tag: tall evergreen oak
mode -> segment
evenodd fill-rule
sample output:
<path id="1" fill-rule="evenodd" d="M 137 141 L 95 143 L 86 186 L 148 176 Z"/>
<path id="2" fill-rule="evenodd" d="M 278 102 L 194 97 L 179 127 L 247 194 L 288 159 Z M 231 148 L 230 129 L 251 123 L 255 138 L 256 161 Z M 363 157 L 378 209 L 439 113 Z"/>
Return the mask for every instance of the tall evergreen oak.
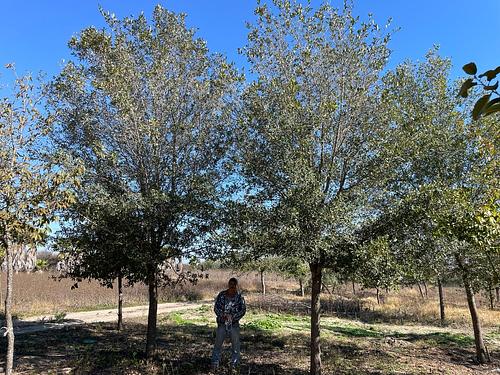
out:
<path id="1" fill-rule="evenodd" d="M 209 53 L 205 41 L 195 37 L 195 31 L 186 27 L 185 15 L 172 13 L 157 5 L 150 23 L 143 14 L 135 18 L 116 19 L 113 15 L 103 13 L 108 27 L 102 30 L 89 26 L 68 42 L 75 59 L 67 64 L 53 83 L 53 102 L 57 116 L 57 128 L 54 139 L 58 147 L 84 163 L 87 171 L 85 181 L 101 187 L 107 193 L 111 193 L 128 200 L 135 209 L 130 212 L 130 221 L 139 223 L 136 234 L 138 244 L 129 256 L 132 263 L 126 278 L 134 282 L 144 282 L 149 287 L 149 305 L 146 352 L 149 359 L 155 352 L 158 293 L 158 286 L 169 281 L 169 274 L 165 266 L 167 260 L 173 257 L 188 256 L 207 243 L 206 238 L 216 225 L 215 209 L 224 177 L 233 129 L 232 104 L 241 77 L 222 55 Z"/>
<path id="2" fill-rule="evenodd" d="M 340 251 L 339 244 L 348 241 L 356 226 L 366 218 L 368 192 L 376 189 L 381 171 L 378 167 L 377 143 L 384 129 L 377 119 L 377 86 L 379 75 L 389 56 L 387 44 L 391 34 L 380 30 L 373 19 L 361 23 L 353 14 L 349 4 L 340 11 L 325 3 L 316 10 L 291 0 L 277 0 L 267 3 L 259 3 L 255 11 L 258 20 L 249 25 L 248 43 L 242 50 L 248 59 L 255 79 L 244 93 L 238 132 L 239 159 L 242 177 L 246 184 L 247 209 L 255 214 L 250 232 L 260 233 L 260 239 L 266 243 L 257 246 L 273 254 L 296 257 L 308 263 L 312 284 L 311 311 L 311 353 L 310 374 L 321 374 L 320 327 L 320 294 L 323 269 L 332 265 L 332 260 Z"/>

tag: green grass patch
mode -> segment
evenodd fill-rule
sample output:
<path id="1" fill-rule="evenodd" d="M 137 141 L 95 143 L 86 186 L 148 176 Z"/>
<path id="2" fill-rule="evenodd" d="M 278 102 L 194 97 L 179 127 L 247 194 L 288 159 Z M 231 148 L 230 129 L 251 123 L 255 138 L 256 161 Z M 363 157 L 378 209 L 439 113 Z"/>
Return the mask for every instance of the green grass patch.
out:
<path id="1" fill-rule="evenodd" d="M 260 330 L 277 331 L 286 328 L 298 330 L 308 329 L 307 325 L 309 322 L 309 317 L 287 314 L 280 314 L 272 313 L 268 314 L 256 313 L 249 313 L 244 319 L 247 321 L 242 326 L 247 329 Z"/>
<path id="2" fill-rule="evenodd" d="M 456 345 L 462 347 L 469 347 L 474 344 L 474 339 L 470 336 L 462 334 L 455 334 L 443 332 L 438 332 L 422 335 L 422 339 L 431 344 L 438 346 L 443 346 Z"/>
<path id="3" fill-rule="evenodd" d="M 253 317 L 249 322 L 244 323 L 243 328 L 253 330 L 269 330 L 273 331 L 283 329 L 283 321 L 279 314 L 269 314 L 261 318 L 257 317 Z"/>
<path id="4" fill-rule="evenodd" d="M 174 323 L 177 325 L 182 325 L 191 323 L 190 322 L 190 321 L 184 318 L 181 313 L 175 312 L 171 313 L 170 313 L 165 316 L 165 319 Z"/>

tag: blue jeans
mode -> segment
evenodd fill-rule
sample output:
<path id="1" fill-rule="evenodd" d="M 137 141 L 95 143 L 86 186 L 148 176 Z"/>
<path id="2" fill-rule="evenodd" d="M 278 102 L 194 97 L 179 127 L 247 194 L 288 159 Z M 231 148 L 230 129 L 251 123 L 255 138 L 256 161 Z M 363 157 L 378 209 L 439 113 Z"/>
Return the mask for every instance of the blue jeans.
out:
<path id="1" fill-rule="evenodd" d="M 212 354 L 212 358 L 211 362 L 213 366 L 218 366 L 220 361 L 222 347 L 225 338 L 230 336 L 231 342 L 231 365 L 234 366 L 238 365 L 240 361 L 240 328 L 239 323 L 233 324 L 230 332 L 227 332 L 224 324 L 218 324 L 216 332 L 216 336 L 214 348 Z"/>

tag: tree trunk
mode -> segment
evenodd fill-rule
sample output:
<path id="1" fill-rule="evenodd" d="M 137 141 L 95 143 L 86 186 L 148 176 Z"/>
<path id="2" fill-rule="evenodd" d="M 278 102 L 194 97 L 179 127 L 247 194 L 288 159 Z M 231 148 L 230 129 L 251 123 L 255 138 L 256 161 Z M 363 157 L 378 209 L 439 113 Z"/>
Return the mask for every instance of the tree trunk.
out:
<path id="1" fill-rule="evenodd" d="M 154 356 L 156 348 L 157 321 L 157 314 L 158 296 L 156 274 L 155 276 L 150 277 L 148 285 L 149 295 L 148 327 L 147 328 L 146 353 L 146 358 L 150 359 Z"/>
<path id="2" fill-rule="evenodd" d="M 494 300 L 493 289 L 494 288 L 490 287 L 488 289 L 488 294 L 490 305 L 490 310 L 494 310 Z"/>
<path id="3" fill-rule="evenodd" d="M 482 364 L 490 361 L 489 355 L 487 351 L 483 340 L 482 331 L 474 296 L 467 269 L 464 266 L 458 256 L 456 258 L 460 268 L 462 272 L 462 277 L 467 297 L 467 300 L 473 326 L 477 361 Z"/>
<path id="4" fill-rule="evenodd" d="M 427 286 L 425 281 L 423 281 L 424 289 L 425 293 L 425 297 L 427 300 L 428 296 L 428 291 Z"/>
<path id="5" fill-rule="evenodd" d="M 380 293 L 379 288 L 376 288 L 376 292 L 377 304 L 380 304 Z"/>
<path id="6" fill-rule="evenodd" d="M 496 291 L 496 302 L 499 303 L 500 303 L 500 287 L 497 286 L 495 289 Z"/>
<path id="7" fill-rule="evenodd" d="M 123 298 L 122 278 L 121 273 L 118 277 L 118 317 L 117 328 L 118 330 L 122 330 L 123 326 L 123 319 L 122 321 L 123 314 L 122 312 Z"/>
<path id="8" fill-rule="evenodd" d="M 265 295 L 266 293 L 266 286 L 264 272 L 262 269 L 260 272 L 261 289 L 262 294 Z"/>
<path id="9" fill-rule="evenodd" d="M 304 292 L 304 287 L 302 279 L 299 279 L 299 283 L 300 291 L 301 296 L 304 297 L 305 293 Z"/>
<path id="10" fill-rule="evenodd" d="M 353 279 L 352 282 L 352 287 L 353 295 L 355 296 L 356 294 L 355 283 Z"/>
<path id="11" fill-rule="evenodd" d="M 417 282 L 418 288 L 422 299 L 424 299 L 424 294 L 421 287 L 420 282 Z"/>
<path id="12" fill-rule="evenodd" d="M 310 364 L 310 375 L 321 375 L 321 359 L 320 336 L 320 298 L 322 282 L 322 266 L 318 263 L 311 263 L 310 266 L 312 286 L 311 291 L 311 338 L 310 347 L 311 351 Z"/>
<path id="13" fill-rule="evenodd" d="M 322 286 L 321 290 L 322 292 L 326 292 L 330 295 L 332 295 L 333 294 L 331 290 L 330 290 L 326 284 L 322 283 Z"/>
<path id="14" fill-rule="evenodd" d="M 13 280 L 13 248 L 7 244 L 6 254 L 7 262 L 7 280 L 6 285 L 5 308 L 5 323 L 7 339 L 7 345 L 6 366 L 5 375 L 10 375 L 13 373 L 14 342 L 14 337 L 12 315 L 12 302 Z"/>
<path id="15" fill-rule="evenodd" d="M 439 298 L 440 312 L 440 316 L 441 324 L 443 325 L 445 322 L 445 311 L 444 298 L 444 294 L 442 284 L 440 277 L 437 278 L 438 288 Z"/>

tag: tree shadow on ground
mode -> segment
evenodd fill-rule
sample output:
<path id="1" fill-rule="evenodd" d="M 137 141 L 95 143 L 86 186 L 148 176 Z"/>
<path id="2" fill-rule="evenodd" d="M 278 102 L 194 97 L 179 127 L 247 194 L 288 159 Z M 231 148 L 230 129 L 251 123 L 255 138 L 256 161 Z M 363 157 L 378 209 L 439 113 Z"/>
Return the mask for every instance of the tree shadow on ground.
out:
<path id="1" fill-rule="evenodd" d="M 423 358 L 430 361 L 436 360 L 436 353 L 438 353 L 440 360 L 445 361 L 450 364 L 472 368 L 477 370 L 474 349 L 474 339 L 468 335 L 446 332 L 414 333 L 383 332 L 372 329 L 366 329 L 362 327 L 353 327 L 331 324 L 323 326 L 323 331 L 337 333 L 349 339 L 357 339 L 361 338 L 372 339 L 385 346 L 387 352 L 391 352 L 393 348 L 399 348 L 395 352 L 410 354 L 415 358 Z M 491 351 L 492 362 L 489 367 L 498 367 L 498 353 Z M 358 354 L 366 357 L 371 354 L 364 348 Z M 380 358 L 381 350 L 375 350 L 375 354 Z"/>
<path id="2" fill-rule="evenodd" d="M 208 374 L 210 366 L 210 357 L 214 340 L 214 326 L 184 322 L 179 324 L 171 323 L 158 325 L 158 351 L 153 361 L 147 362 L 144 357 L 146 325 L 128 322 L 123 331 L 116 331 L 113 323 L 98 323 L 20 335 L 16 339 L 16 355 L 17 371 L 32 374 L 64 373 L 63 369 L 74 374 L 130 374 L 134 373 L 173 375 L 191 374 L 195 375 Z M 340 334 L 344 338 L 325 336 L 322 345 L 325 374 L 384 374 L 374 364 L 395 363 L 399 354 L 386 344 L 384 340 L 397 340 L 413 343 L 423 342 L 429 348 L 440 353 L 439 360 L 466 366 L 472 365 L 467 359 L 473 357 L 473 351 L 464 349 L 470 342 L 467 336 L 461 337 L 446 333 L 408 334 L 388 334 L 363 328 L 329 325 L 324 327 L 325 332 Z M 306 375 L 309 363 L 309 332 L 277 333 L 267 329 L 242 329 L 242 364 L 239 373 L 247 375 Z M 415 345 L 404 349 L 404 354 L 424 358 L 432 362 L 432 354 Z M 220 374 L 226 374 L 229 368 L 229 343 L 226 343 L 222 358 Z M 0 356 L 3 361 L 5 350 L 5 339 L 0 344 Z"/>
<path id="3" fill-rule="evenodd" d="M 180 325 L 163 324 L 161 328 L 162 338 L 159 343 L 165 348 L 169 348 L 168 352 L 158 351 L 158 359 L 163 363 L 169 362 L 172 374 L 207 374 L 210 367 L 210 358 L 215 338 L 215 328 L 208 325 L 199 325 L 188 323 L 184 323 Z M 248 330 L 243 329 L 241 336 L 242 363 L 240 367 L 240 374 L 261 375 L 305 375 L 309 372 L 304 369 L 294 367 L 293 362 L 284 363 L 277 363 L 275 353 L 284 351 L 286 341 L 268 331 L 256 329 Z M 230 353 L 230 344 L 226 340 L 221 360 L 221 375 L 229 371 Z M 178 345 L 181 340 L 186 344 L 181 346 Z"/>
<path id="4" fill-rule="evenodd" d="M 114 366 L 119 365 L 125 357 L 128 361 L 136 359 L 142 359 L 142 351 L 144 347 L 144 334 L 138 336 L 138 330 L 143 331 L 143 325 L 129 325 L 126 331 L 121 332 L 115 331 L 115 324 L 101 324 L 97 323 L 89 325 L 68 326 L 58 329 L 23 334 L 16 336 L 15 347 L 15 362 L 17 371 L 34 374 L 58 373 L 63 369 L 73 369 L 74 374 L 102 374 L 121 373 L 111 371 Z M 3 366 L 4 354 L 6 350 L 6 345 L 3 340 L 0 346 L 1 366 Z"/>
<path id="5" fill-rule="evenodd" d="M 65 327 L 60 329 L 19 335 L 16 339 L 15 361 L 16 371 L 31 374 L 65 373 L 82 374 L 110 374 L 139 373 L 173 375 L 190 374 L 208 374 L 210 367 L 210 357 L 214 340 L 213 327 L 192 324 L 170 325 L 160 325 L 158 334 L 157 352 L 153 361 L 147 362 L 144 357 L 146 325 L 140 324 L 128 323 L 123 331 L 116 331 L 114 323 L 97 323 L 88 325 Z M 239 373 L 245 374 L 302 375 L 308 374 L 304 369 L 295 368 L 292 362 L 283 364 L 275 363 L 274 350 L 281 350 L 284 344 L 275 337 L 264 332 L 242 333 L 242 342 L 243 362 Z M 229 369 L 229 351 L 226 343 L 221 369 Z M 0 346 L 0 356 L 4 357 L 6 348 L 4 340 Z"/>
<path id="6" fill-rule="evenodd" d="M 323 326 L 323 330 L 338 333 L 348 337 L 385 338 L 390 338 L 412 342 L 423 341 L 432 346 L 437 347 L 459 347 L 470 348 L 474 343 L 474 339 L 470 336 L 461 334 L 446 332 L 416 333 L 381 332 L 371 327 L 367 329 L 362 327 L 337 325 L 330 325 Z"/>
<path id="7" fill-rule="evenodd" d="M 467 348 L 474 345 L 474 340 L 472 337 L 465 335 L 446 332 L 434 332 L 430 333 L 421 334 L 411 333 L 395 333 L 390 336 L 407 341 L 412 342 L 418 341 L 422 340 L 434 346 L 442 346 L 447 347 L 452 346 L 463 347 Z"/>

